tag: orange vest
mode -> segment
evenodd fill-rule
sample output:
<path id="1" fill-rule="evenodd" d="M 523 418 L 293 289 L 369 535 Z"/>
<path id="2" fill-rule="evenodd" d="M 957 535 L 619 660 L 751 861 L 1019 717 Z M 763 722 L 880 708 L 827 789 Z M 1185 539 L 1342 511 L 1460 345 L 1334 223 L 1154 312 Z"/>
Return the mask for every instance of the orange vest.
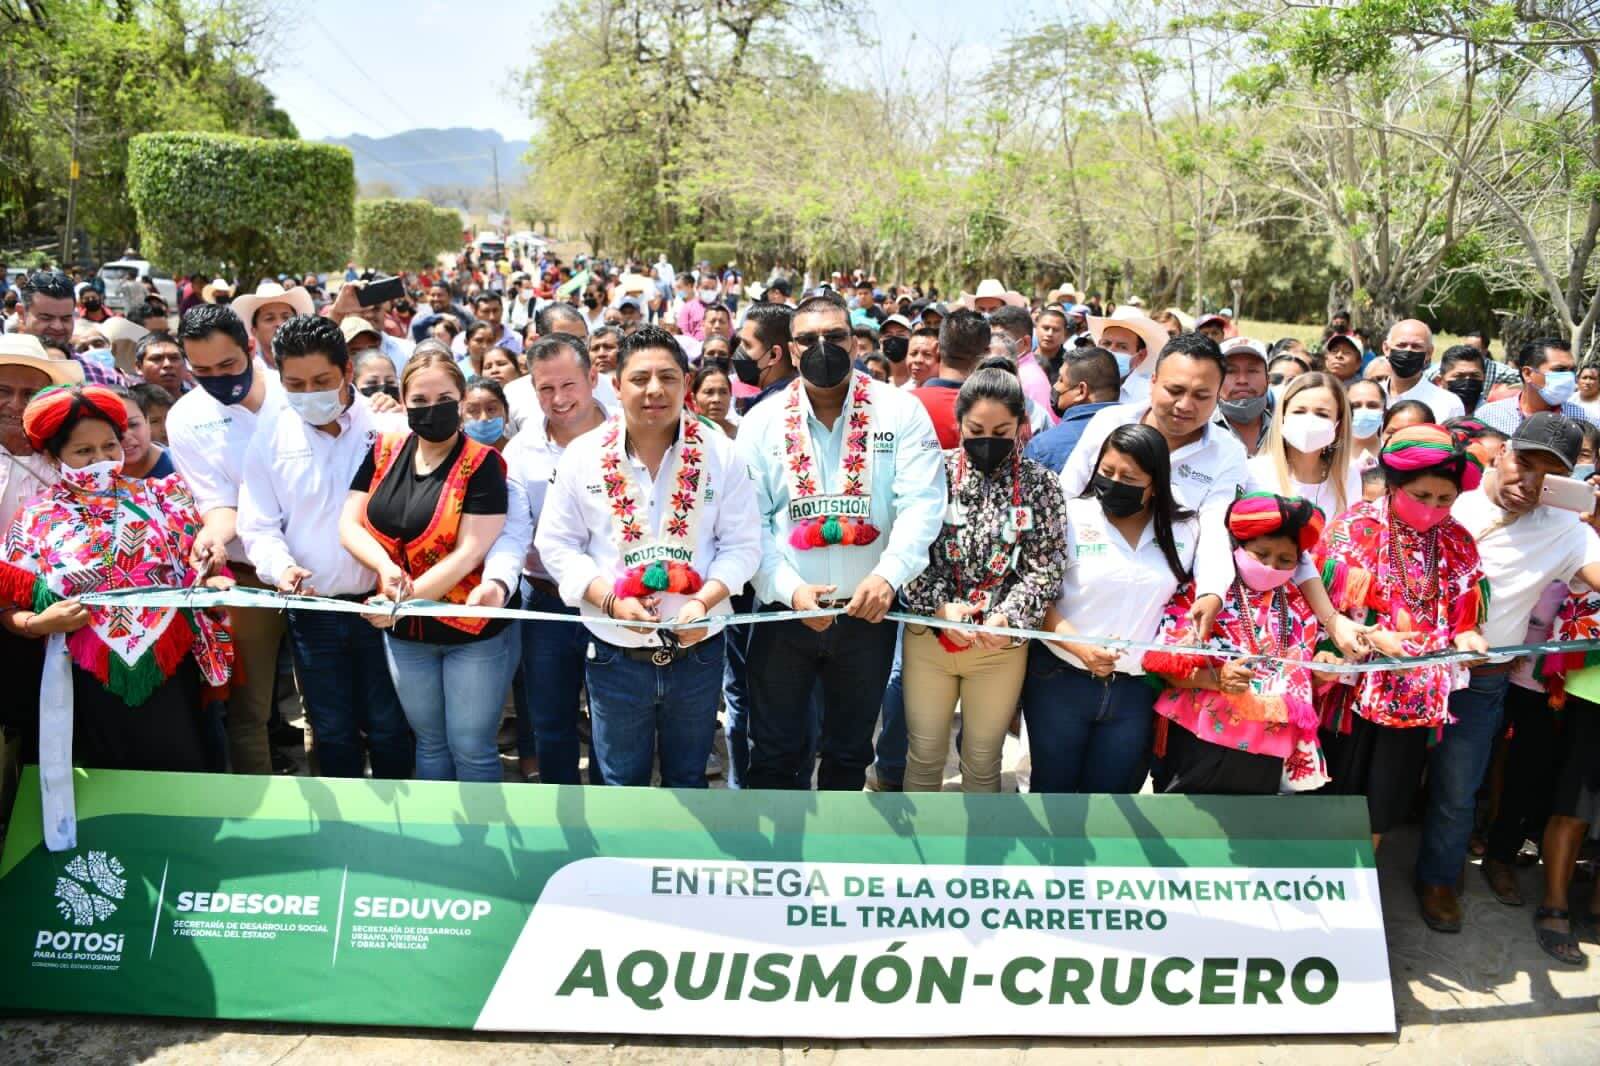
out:
<path id="1" fill-rule="evenodd" d="M 467 489 L 472 477 L 489 458 L 504 464 L 498 452 L 469 438 L 464 438 L 464 446 L 447 476 L 430 523 L 420 535 L 406 542 L 386 535 L 375 527 L 364 512 L 361 517 L 364 528 L 376 539 L 394 562 L 413 578 L 424 573 L 454 550 Z M 374 449 L 374 474 L 370 492 L 375 493 L 392 468 L 394 460 L 410 434 L 380 434 Z M 481 565 L 443 596 L 446 603 L 464 604 L 472 590 L 480 583 Z M 439 617 L 438 621 L 467 633 L 479 634 L 490 621 L 486 618 Z"/>

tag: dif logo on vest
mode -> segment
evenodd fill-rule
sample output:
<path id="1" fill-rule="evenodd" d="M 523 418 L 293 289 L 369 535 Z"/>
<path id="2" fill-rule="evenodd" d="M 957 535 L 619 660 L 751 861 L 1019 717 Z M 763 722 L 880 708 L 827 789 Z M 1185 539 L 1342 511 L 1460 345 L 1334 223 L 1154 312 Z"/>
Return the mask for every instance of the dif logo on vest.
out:
<path id="1" fill-rule="evenodd" d="M 64 969 L 116 969 L 121 963 L 125 934 L 106 932 L 96 928 L 112 918 L 125 898 L 127 885 L 124 868 L 120 860 L 104 851 L 90 851 L 71 859 L 56 880 L 53 892 L 55 907 L 61 918 L 61 928 L 36 930 L 34 939 L 33 962 L 36 967 Z"/>

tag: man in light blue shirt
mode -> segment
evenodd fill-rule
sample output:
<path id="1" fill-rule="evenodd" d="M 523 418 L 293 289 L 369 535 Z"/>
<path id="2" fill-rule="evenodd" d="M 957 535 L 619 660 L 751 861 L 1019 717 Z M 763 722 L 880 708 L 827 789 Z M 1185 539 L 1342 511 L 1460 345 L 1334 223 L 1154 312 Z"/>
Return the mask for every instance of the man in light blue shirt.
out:
<path id="1" fill-rule="evenodd" d="M 820 680 L 825 698 L 819 788 L 859 791 L 872 755 L 872 735 L 892 661 L 896 629 L 882 623 L 899 590 L 926 567 L 929 547 L 941 528 L 947 501 L 943 459 L 933 427 L 921 403 L 897 389 L 851 371 L 849 311 L 839 297 L 829 294 L 805 300 L 791 321 L 792 347 L 801 379 L 751 412 L 741 425 L 737 443 L 752 475 L 763 520 L 763 560 L 753 580 L 758 601 L 769 611 L 843 606 L 845 616 L 755 625 L 748 652 L 751 754 L 746 788 L 793 788 L 810 778 L 804 763 L 809 746 L 807 705 L 813 685 Z"/>

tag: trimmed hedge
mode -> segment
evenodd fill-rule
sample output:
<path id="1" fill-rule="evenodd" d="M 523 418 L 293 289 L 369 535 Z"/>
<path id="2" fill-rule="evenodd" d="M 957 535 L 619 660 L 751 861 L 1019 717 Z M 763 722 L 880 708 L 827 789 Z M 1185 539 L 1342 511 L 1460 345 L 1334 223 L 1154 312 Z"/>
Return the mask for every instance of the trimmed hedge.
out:
<path id="1" fill-rule="evenodd" d="M 711 241 L 701 241 L 694 244 L 691 265 L 708 261 L 716 270 L 725 267 L 729 262 L 737 260 L 737 246 L 731 242 Z"/>
<path id="2" fill-rule="evenodd" d="M 388 272 L 418 269 L 433 265 L 438 254 L 458 247 L 461 237 L 461 225 L 458 213 L 438 208 L 424 199 L 387 199 L 359 200 L 355 206 L 356 236 L 356 259 L 362 266 Z"/>
<path id="3" fill-rule="evenodd" d="M 166 132 L 137 135 L 129 144 L 128 191 L 137 217 L 142 250 L 151 261 L 175 274 L 234 275 L 242 289 L 253 289 L 258 279 L 283 272 L 300 273 L 342 265 L 349 257 L 354 240 L 355 172 L 351 152 L 344 147 L 299 141 L 194 132 Z"/>

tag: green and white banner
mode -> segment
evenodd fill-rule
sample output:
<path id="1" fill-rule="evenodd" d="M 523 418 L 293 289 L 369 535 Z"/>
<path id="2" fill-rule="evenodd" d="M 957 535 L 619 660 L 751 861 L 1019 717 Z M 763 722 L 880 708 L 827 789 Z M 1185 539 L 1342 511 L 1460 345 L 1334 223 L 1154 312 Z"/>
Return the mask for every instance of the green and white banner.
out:
<path id="1" fill-rule="evenodd" d="M 52 854 L 42 845 L 37 779 L 27 771 L 0 865 L 0 1008 L 507 1030 L 747 1036 L 1123 1035 L 1393 1031 L 1394 1014 L 1377 882 L 1361 798 L 991 796 L 683 791 L 78 771 L 79 848 Z"/>

